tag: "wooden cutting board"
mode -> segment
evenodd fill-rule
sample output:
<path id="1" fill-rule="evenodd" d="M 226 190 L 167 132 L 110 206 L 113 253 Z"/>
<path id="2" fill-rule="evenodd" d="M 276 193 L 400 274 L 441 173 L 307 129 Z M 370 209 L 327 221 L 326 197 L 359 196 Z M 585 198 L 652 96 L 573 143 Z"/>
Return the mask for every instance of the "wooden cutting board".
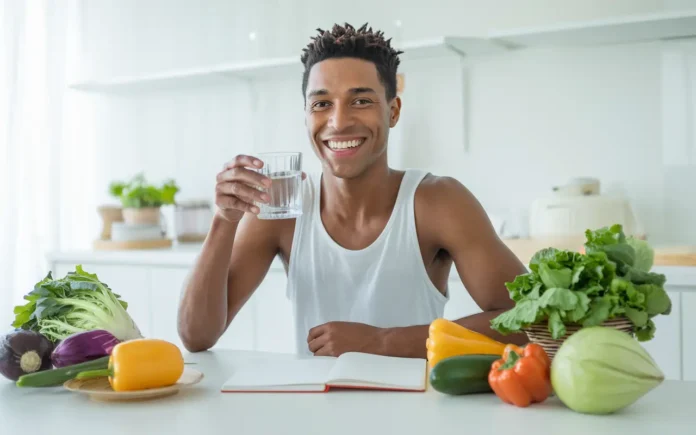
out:
<path id="1" fill-rule="evenodd" d="M 173 243 L 172 239 L 157 239 L 151 240 L 129 241 L 120 241 L 104 240 L 98 239 L 93 242 L 93 248 L 96 250 L 139 250 L 162 249 L 172 248 Z"/>
<path id="2" fill-rule="evenodd" d="M 523 263 L 528 264 L 532 257 L 537 251 L 551 246 L 560 249 L 565 249 L 575 251 L 580 251 L 585 240 L 583 236 L 578 238 L 520 239 L 503 239 L 504 242 Z M 696 266 L 696 246 L 674 246 L 672 247 L 655 247 L 655 252 L 654 265 L 659 266 Z"/>
<path id="3" fill-rule="evenodd" d="M 669 247 L 655 248 L 655 254 L 654 265 L 669 266 L 696 266 L 696 246 L 683 246 L 679 247 Z"/>

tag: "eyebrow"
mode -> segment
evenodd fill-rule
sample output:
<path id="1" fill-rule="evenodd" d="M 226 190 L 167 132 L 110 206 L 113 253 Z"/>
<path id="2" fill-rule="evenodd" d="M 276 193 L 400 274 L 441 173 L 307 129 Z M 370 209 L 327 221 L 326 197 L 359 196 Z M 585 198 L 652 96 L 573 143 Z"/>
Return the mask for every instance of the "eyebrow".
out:
<path id="1" fill-rule="evenodd" d="M 349 93 L 353 94 L 370 93 L 375 93 L 377 92 L 373 89 L 368 87 L 356 87 L 358 88 L 353 88 L 349 89 Z"/>
<path id="2" fill-rule="evenodd" d="M 357 88 L 352 88 L 348 90 L 349 93 L 354 95 L 358 94 L 371 93 L 377 93 L 374 89 L 367 87 L 355 87 Z M 328 95 L 329 91 L 326 89 L 316 89 L 318 90 L 313 90 L 308 93 L 308 98 L 319 96 Z"/>
<path id="3" fill-rule="evenodd" d="M 308 93 L 308 97 L 310 98 L 316 96 L 328 95 L 328 90 L 324 89 L 319 89 L 317 90 L 313 90 Z"/>

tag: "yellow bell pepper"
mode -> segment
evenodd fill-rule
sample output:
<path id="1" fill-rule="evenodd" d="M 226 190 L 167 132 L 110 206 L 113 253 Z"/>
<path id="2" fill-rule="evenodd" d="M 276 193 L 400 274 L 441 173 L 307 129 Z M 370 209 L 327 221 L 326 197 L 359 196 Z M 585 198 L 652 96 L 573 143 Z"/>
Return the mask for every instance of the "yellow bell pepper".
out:
<path id="1" fill-rule="evenodd" d="M 502 355 L 506 345 L 484 335 L 468 329 L 454 322 L 441 318 L 433 321 L 430 326 L 428 339 L 426 340 L 427 356 L 428 361 L 431 368 L 440 361 L 451 356 L 475 354 L 496 355 Z"/>
<path id="2" fill-rule="evenodd" d="M 81 372 L 75 378 L 80 379 L 102 376 L 108 376 L 109 383 L 114 391 L 132 391 L 164 387 L 175 384 L 182 375 L 184 368 L 184 361 L 180 349 L 175 345 L 164 340 L 143 338 L 121 342 L 113 348 L 110 358 L 108 369 Z"/>

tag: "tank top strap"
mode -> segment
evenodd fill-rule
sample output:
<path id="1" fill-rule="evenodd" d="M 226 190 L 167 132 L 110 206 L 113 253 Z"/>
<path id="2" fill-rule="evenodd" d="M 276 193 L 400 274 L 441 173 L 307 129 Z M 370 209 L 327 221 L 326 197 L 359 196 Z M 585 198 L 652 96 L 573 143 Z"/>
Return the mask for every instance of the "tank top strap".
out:
<path id="1" fill-rule="evenodd" d="M 405 207 L 407 211 L 407 215 L 411 218 L 415 216 L 414 208 L 415 194 L 422 180 L 428 175 L 428 171 L 413 169 L 409 169 L 405 171 L 405 174 L 401 184 L 400 204 L 397 206 Z"/>

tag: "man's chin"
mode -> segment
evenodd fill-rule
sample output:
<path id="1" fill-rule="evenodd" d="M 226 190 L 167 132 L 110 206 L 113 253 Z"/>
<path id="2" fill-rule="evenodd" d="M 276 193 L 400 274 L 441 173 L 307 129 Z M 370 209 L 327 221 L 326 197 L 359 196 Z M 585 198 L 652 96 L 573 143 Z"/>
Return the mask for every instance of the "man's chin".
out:
<path id="1" fill-rule="evenodd" d="M 327 173 L 336 178 L 348 180 L 358 178 L 368 169 L 365 167 L 354 164 L 344 164 L 336 165 L 329 162 L 325 162 L 323 166 L 324 170 L 324 173 Z"/>

